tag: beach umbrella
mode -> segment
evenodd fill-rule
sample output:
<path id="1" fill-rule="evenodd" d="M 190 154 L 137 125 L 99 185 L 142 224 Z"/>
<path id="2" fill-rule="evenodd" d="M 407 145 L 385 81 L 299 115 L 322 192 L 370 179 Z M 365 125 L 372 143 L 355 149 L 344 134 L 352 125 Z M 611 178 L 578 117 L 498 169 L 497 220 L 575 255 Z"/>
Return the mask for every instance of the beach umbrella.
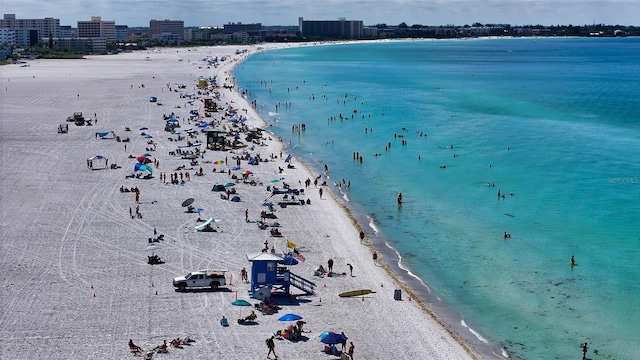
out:
<path id="1" fill-rule="evenodd" d="M 146 153 L 142 154 L 142 156 L 148 157 L 153 156 L 149 153 Z"/>
<path id="2" fill-rule="evenodd" d="M 153 138 L 153 136 L 151 135 L 145 135 L 144 138 L 150 139 L 148 138 Z"/>
<path id="3" fill-rule="evenodd" d="M 141 127 L 139 130 L 141 131 L 148 130 L 148 127 Z"/>
<path id="4" fill-rule="evenodd" d="M 251 305 L 248 301 L 241 299 L 240 300 L 236 300 L 231 303 L 232 305 L 239 306 L 251 306 Z"/>
<path id="5" fill-rule="evenodd" d="M 248 301 L 241 299 L 240 300 L 236 300 L 231 303 L 232 305 L 242 307 L 248 307 L 253 306 Z M 241 314 L 241 313 L 242 312 L 238 313 Z"/>
<path id="6" fill-rule="evenodd" d="M 232 182 L 229 182 L 225 184 L 224 187 L 231 187 L 236 185 L 236 184 Z"/>
<path id="7" fill-rule="evenodd" d="M 276 183 L 280 181 L 279 179 L 273 179 L 269 181 L 272 183 Z"/>
<path id="8" fill-rule="evenodd" d="M 253 174 L 252 172 L 248 170 L 245 170 L 241 173 L 244 175 L 249 175 Z"/>
<path id="9" fill-rule="evenodd" d="M 277 320 L 280 321 L 293 321 L 302 320 L 303 318 L 303 317 L 296 314 L 290 313 L 289 313 L 282 316 Z"/>
<path id="10" fill-rule="evenodd" d="M 238 167 L 233 167 L 231 170 L 236 171 L 241 169 Z"/>
<path id="11" fill-rule="evenodd" d="M 136 163 L 134 166 L 134 171 L 148 171 L 152 174 L 153 173 L 153 169 L 149 166 L 141 163 Z"/>
<path id="12" fill-rule="evenodd" d="M 195 200 L 194 198 L 189 198 L 183 201 L 181 206 L 184 207 L 186 207 L 192 204 Z"/>
<path id="13" fill-rule="evenodd" d="M 147 157 L 143 156 L 139 156 L 135 159 L 139 162 L 144 164 L 145 163 L 150 161 Z"/>
<path id="14" fill-rule="evenodd" d="M 223 160 L 217 160 L 219 161 L 215 161 L 213 164 L 217 165 L 221 165 L 225 163 L 225 161 Z"/>
<path id="15" fill-rule="evenodd" d="M 339 344 L 345 342 L 348 338 L 344 335 L 333 332 L 330 332 L 322 337 L 321 338 L 321 342 L 328 345 Z"/>

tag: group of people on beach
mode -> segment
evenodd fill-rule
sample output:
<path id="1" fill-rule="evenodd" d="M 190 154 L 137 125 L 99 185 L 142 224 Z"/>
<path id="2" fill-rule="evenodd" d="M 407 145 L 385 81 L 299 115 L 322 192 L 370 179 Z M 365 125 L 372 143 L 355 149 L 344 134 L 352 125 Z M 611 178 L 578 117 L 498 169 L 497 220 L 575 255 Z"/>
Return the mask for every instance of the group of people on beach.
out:
<path id="1" fill-rule="evenodd" d="M 189 345 L 196 341 L 187 336 L 183 338 L 176 338 L 171 340 L 169 344 L 165 339 L 163 343 L 150 349 L 150 350 L 146 352 L 139 346 L 134 343 L 132 339 L 129 339 L 128 346 L 131 352 L 136 355 L 143 355 L 145 360 L 152 359 L 154 354 L 169 353 L 169 345 L 175 348 L 184 349 L 183 345 Z"/>

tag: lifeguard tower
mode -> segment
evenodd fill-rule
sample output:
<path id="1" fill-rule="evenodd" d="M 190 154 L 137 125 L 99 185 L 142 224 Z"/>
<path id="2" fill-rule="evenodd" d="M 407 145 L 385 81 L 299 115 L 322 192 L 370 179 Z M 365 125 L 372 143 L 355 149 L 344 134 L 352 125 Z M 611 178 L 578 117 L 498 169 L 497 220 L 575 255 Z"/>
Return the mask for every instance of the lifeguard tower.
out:
<path id="1" fill-rule="evenodd" d="M 250 279 L 251 287 L 251 296 L 258 299 L 264 300 L 264 298 L 269 296 L 273 293 L 285 294 L 290 295 L 290 287 L 293 286 L 301 290 L 308 295 L 313 294 L 316 284 L 293 273 L 284 265 L 284 258 L 275 254 L 262 252 L 258 254 L 248 254 L 247 259 L 252 263 Z"/>
<path id="2" fill-rule="evenodd" d="M 207 149 L 216 150 L 224 150 L 225 146 L 225 141 L 227 133 L 226 131 L 218 130 L 210 130 L 206 131 L 207 141 L 206 145 Z"/>

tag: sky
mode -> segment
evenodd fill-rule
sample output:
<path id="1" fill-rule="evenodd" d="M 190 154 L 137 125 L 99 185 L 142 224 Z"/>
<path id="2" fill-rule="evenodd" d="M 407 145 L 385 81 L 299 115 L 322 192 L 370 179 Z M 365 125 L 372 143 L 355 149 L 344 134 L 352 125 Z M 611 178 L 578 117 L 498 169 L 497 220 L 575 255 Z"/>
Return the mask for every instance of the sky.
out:
<path id="1" fill-rule="evenodd" d="M 624 25 L 640 26 L 640 0 L 0 0 L 0 13 L 5 14 L 15 14 L 17 19 L 33 19 L 51 17 L 60 19 L 60 24 L 76 27 L 79 20 L 90 20 L 91 16 L 101 16 L 103 20 L 114 20 L 117 25 L 140 26 L 148 27 L 151 19 L 183 20 L 186 26 L 218 26 L 230 23 L 260 23 L 267 26 L 276 25 L 297 25 L 299 16 L 309 20 L 335 20 L 339 18 L 350 20 L 362 20 L 365 26 L 378 24 L 397 25 L 403 22 L 409 25 L 470 25 L 477 22 L 483 24 L 540 25 L 585 25 L 589 24 Z"/>

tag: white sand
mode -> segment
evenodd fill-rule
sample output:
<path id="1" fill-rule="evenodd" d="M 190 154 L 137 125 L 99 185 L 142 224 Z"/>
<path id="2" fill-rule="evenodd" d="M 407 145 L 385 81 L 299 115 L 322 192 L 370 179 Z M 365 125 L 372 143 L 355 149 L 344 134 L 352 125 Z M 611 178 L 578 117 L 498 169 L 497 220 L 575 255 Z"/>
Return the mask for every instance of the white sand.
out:
<path id="1" fill-rule="evenodd" d="M 264 186 L 236 185 L 242 203 L 223 201 L 211 185 L 230 181 L 226 174 L 212 173 L 213 164 L 204 164 L 205 177 L 192 176 L 185 186 L 165 185 L 158 176 L 188 162 L 169 155 L 179 143 L 169 141 L 162 115 L 174 112 L 184 120 L 191 108 L 203 109 L 202 101 L 190 106 L 175 92 L 168 92 L 166 84 L 184 83 L 192 93 L 198 76 L 217 73 L 221 84 L 234 62 L 229 60 L 217 69 L 208 69 L 200 60 L 208 54 L 235 56 L 235 46 L 133 53 L 71 61 L 33 61 L 28 68 L 15 65 L 1 67 L 0 128 L 1 215 L 0 270 L 3 276 L 0 294 L 0 359 L 115 359 L 132 358 L 126 342 L 131 339 L 146 350 L 177 337 L 190 336 L 197 341 L 190 346 L 154 356 L 165 359 L 235 359 L 266 358 L 265 338 L 288 324 L 276 321 L 280 315 L 291 312 L 304 316 L 307 341 L 276 340 L 278 359 L 323 359 L 336 358 L 322 353 L 318 335 L 326 330 L 343 331 L 355 345 L 356 359 L 469 359 L 473 355 L 404 293 L 403 301 L 393 300 L 394 283 L 383 267 L 373 265 L 370 249 L 358 240 L 358 231 L 343 209 L 326 190 L 322 200 L 313 185 L 307 191 L 311 206 L 290 206 L 276 211 L 284 238 L 276 239 L 243 218 L 247 208 L 251 219 L 258 221 L 269 180 L 283 176 L 292 187 L 314 175 L 294 159 L 295 167 L 278 176 L 276 167 L 285 165 L 282 160 L 252 166 L 242 163 Z M 245 254 L 259 252 L 266 238 L 280 253 L 286 250 L 286 238 L 297 244 L 307 261 L 291 268 L 293 272 L 317 283 L 316 295 L 302 296 L 273 315 L 258 315 L 258 326 L 239 326 L 235 320 L 250 311 L 230 304 L 236 297 L 256 303 L 248 294 L 248 285 L 240 282 L 240 268 L 251 268 Z M 200 268 L 229 268 L 233 276 L 233 286 L 217 292 L 174 292 L 172 278 Z M 127 155 L 141 155 L 149 145 L 138 129 L 145 126 L 158 144 L 153 157 L 161 162 L 153 180 L 125 179 L 136 162 Z M 219 233 L 195 233 L 197 215 L 185 213 L 180 202 L 189 197 L 196 198 L 194 205 L 205 209 L 201 216 L 218 218 Z M 147 265 L 145 247 L 155 228 L 166 237 L 158 254 L 166 260 L 165 265 Z M 69 122 L 69 134 L 57 134 L 57 126 L 76 111 L 98 118 L 98 125 L 78 127 Z M 247 110 L 250 126 L 265 125 L 237 93 L 221 89 L 223 102 Z M 348 273 L 347 263 L 353 264 L 354 277 L 314 278 L 313 270 L 333 257 L 335 271 Z M 122 169 L 91 171 L 86 168 L 86 159 L 100 153 Z M 136 206 L 133 193 L 120 193 L 120 186 L 140 188 L 142 219 L 130 219 L 128 209 Z M 95 139 L 95 132 L 112 131 L 131 140 L 125 153 L 123 142 Z M 280 153 L 282 145 L 274 139 L 255 149 L 264 158 Z M 378 292 L 363 298 L 339 298 L 337 293 L 355 289 L 372 289 Z M 205 160 L 232 160 L 233 153 L 206 151 Z M 223 329 L 218 322 L 225 314 L 232 324 Z M 148 101 L 151 95 L 158 96 L 164 107 Z"/>

